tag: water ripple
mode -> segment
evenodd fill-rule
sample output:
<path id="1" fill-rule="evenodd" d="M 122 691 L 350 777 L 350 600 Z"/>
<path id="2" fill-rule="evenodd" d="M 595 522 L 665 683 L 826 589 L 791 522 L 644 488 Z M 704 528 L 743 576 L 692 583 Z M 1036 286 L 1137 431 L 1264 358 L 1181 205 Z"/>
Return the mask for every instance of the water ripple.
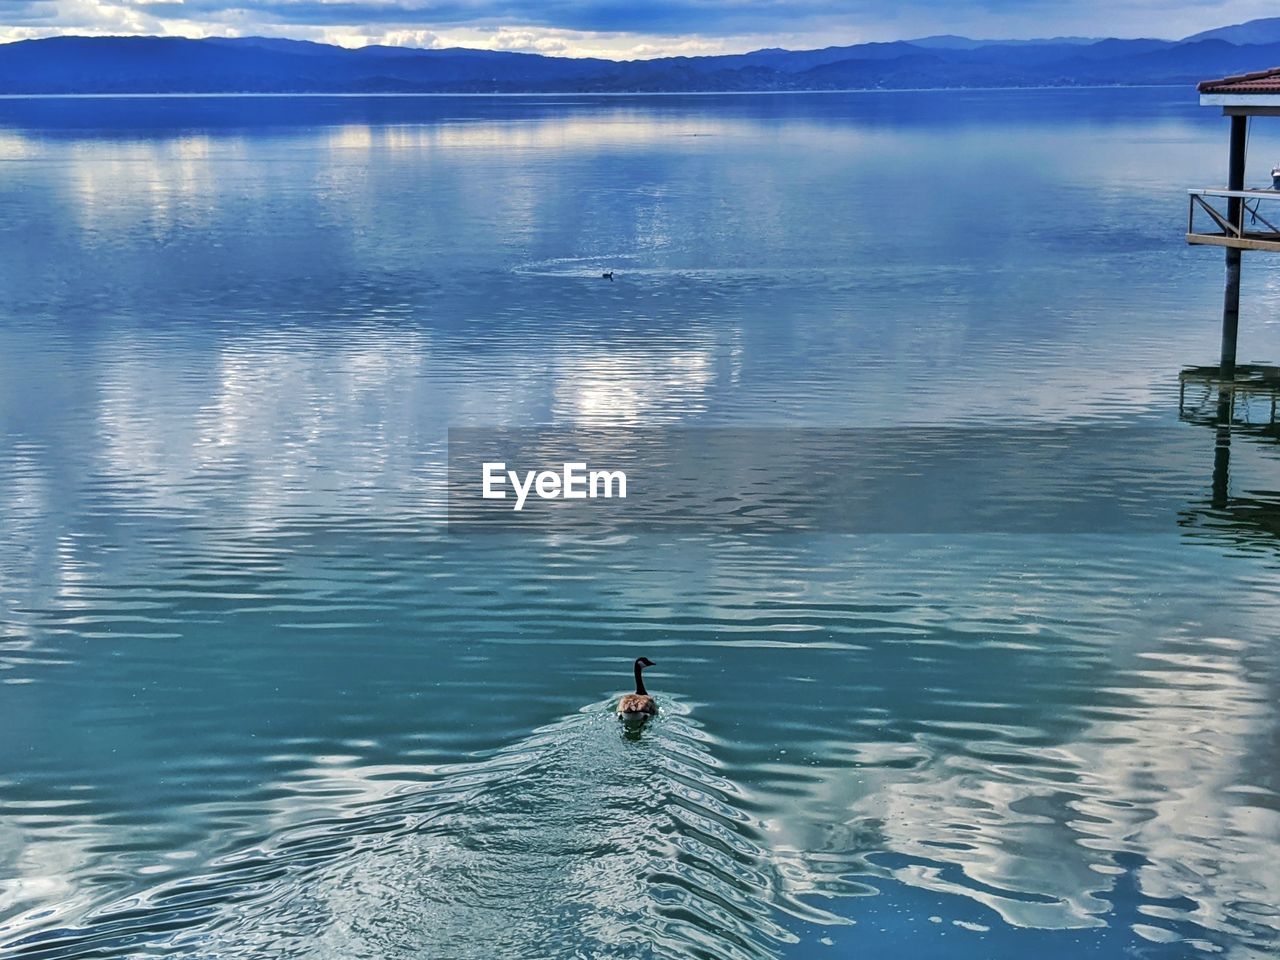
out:
<path id="1" fill-rule="evenodd" d="M 1 943 L 2 948 L 24 958 L 79 958 L 117 954 L 181 956 L 344 955 L 488 957 L 541 950 L 552 955 L 768 958 L 796 937 L 787 929 L 787 914 L 836 924 L 840 920 L 796 899 L 759 821 L 740 806 L 741 790 L 717 771 L 707 740 L 686 707 L 669 701 L 662 716 L 634 737 L 600 703 L 535 732 L 483 761 L 433 770 L 429 780 L 401 786 L 339 817 L 314 820 L 217 859 L 209 872 L 159 886 L 94 910 L 79 926 L 50 928 Z M 474 931 L 493 929 L 493 940 L 475 941 Z"/>

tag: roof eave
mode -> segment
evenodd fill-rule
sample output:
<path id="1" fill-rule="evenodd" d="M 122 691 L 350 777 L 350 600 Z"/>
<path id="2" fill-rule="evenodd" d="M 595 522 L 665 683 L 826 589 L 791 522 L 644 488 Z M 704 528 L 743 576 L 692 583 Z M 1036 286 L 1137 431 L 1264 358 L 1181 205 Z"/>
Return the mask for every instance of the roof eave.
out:
<path id="1" fill-rule="evenodd" d="M 1200 105 L 1205 106 L 1214 106 L 1244 108 L 1256 107 L 1265 108 L 1271 108 L 1280 107 L 1280 93 L 1202 93 L 1200 97 Z"/>

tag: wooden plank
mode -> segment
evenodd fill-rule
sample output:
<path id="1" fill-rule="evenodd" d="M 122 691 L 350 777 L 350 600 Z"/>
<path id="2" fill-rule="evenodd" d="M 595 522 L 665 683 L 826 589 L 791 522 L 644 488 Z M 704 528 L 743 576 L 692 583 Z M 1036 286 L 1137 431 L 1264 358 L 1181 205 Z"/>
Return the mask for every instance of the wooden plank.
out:
<path id="1" fill-rule="evenodd" d="M 1238 190 L 1211 188 L 1192 188 L 1187 190 L 1188 194 L 1193 196 L 1234 198 L 1251 199 L 1255 198 L 1280 200 L 1280 191 L 1268 189 L 1244 189 Z"/>
<path id="2" fill-rule="evenodd" d="M 1186 243 L 1193 245 L 1211 245 L 1242 250 L 1253 250 L 1275 252 L 1280 252 L 1280 237 L 1274 240 L 1261 240 L 1250 237 L 1240 238 L 1218 234 L 1204 234 L 1187 232 L 1186 237 Z"/>
<path id="3" fill-rule="evenodd" d="M 1280 102 L 1274 101 L 1268 104 L 1253 104 L 1241 106 L 1225 106 L 1222 113 L 1226 116 L 1280 116 Z"/>

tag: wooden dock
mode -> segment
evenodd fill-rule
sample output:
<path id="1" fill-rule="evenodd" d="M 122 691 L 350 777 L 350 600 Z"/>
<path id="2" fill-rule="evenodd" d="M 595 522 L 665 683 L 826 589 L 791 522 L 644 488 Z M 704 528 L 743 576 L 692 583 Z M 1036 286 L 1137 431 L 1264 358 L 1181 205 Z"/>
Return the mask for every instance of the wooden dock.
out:
<path id="1" fill-rule="evenodd" d="M 1280 190 L 1247 190 L 1189 189 L 1189 206 L 1186 239 L 1189 244 L 1213 245 L 1244 250 L 1263 250 L 1280 252 L 1280 215 Z M 1200 229 L 1205 216 L 1218 230 L 1209 232 Z M 1240 201 L 1233 206 L 1231 200 Z M 1198 221 L 1197 213 L 1203 214 Z"/>
<path id="2" fill-rule="evenodd" d="M 1242 253 L 1246 250 L 1280 252 L 1280 207 L 1269 203 L 1280 198 L 1280 189 L 1245 190 L 1246 155 L 1248 143 L 1248 125 L 1254 116 L 1280 116 L 1280 67 L 1268 70 L 1201 82 L 1198 86 L 1202 105 L 1219 107 L 1230 122 L 1226 189 L 1190 190 L 1186 242 L 1224 247 L 1226 259 L 1221 345 L 1218 373 L 1220 383 L 1235 381 Z M 1197 213 L 1208 219 L 1216 229 L 1201 231 L 1197 226 Z"/>

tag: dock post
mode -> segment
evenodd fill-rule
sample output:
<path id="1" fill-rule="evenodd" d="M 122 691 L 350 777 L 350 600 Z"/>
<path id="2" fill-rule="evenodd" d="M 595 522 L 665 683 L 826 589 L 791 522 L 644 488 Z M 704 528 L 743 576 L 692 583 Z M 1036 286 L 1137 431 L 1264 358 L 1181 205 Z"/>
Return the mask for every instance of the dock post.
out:
<path id="1" fill-rule="evenodd" d="M 1241 275 L 1241 249 L 1228 247 L 1226 251 L 1226 273 L 1219 375 L 1221 381 L 1233 381 L 1235 373 Z M 1238 191 L 1244 189 L 1246 142 L 1248 117 L 1240 115 L 1231 115 L 1228 190 Z M 1228 221 L 1243 226 L 1242 198 L 1228 198 Z"/>
<path id="2" fill-rule="evenodd" d="M 1241 249 L 1228 248 L 1226 252 L 1226 279 L 1225 286 L 1219 376 L 1222 381 L 1229 382 L 1234 380 L 1235 372 L 1238 328 L 1241 275 Z"/>

